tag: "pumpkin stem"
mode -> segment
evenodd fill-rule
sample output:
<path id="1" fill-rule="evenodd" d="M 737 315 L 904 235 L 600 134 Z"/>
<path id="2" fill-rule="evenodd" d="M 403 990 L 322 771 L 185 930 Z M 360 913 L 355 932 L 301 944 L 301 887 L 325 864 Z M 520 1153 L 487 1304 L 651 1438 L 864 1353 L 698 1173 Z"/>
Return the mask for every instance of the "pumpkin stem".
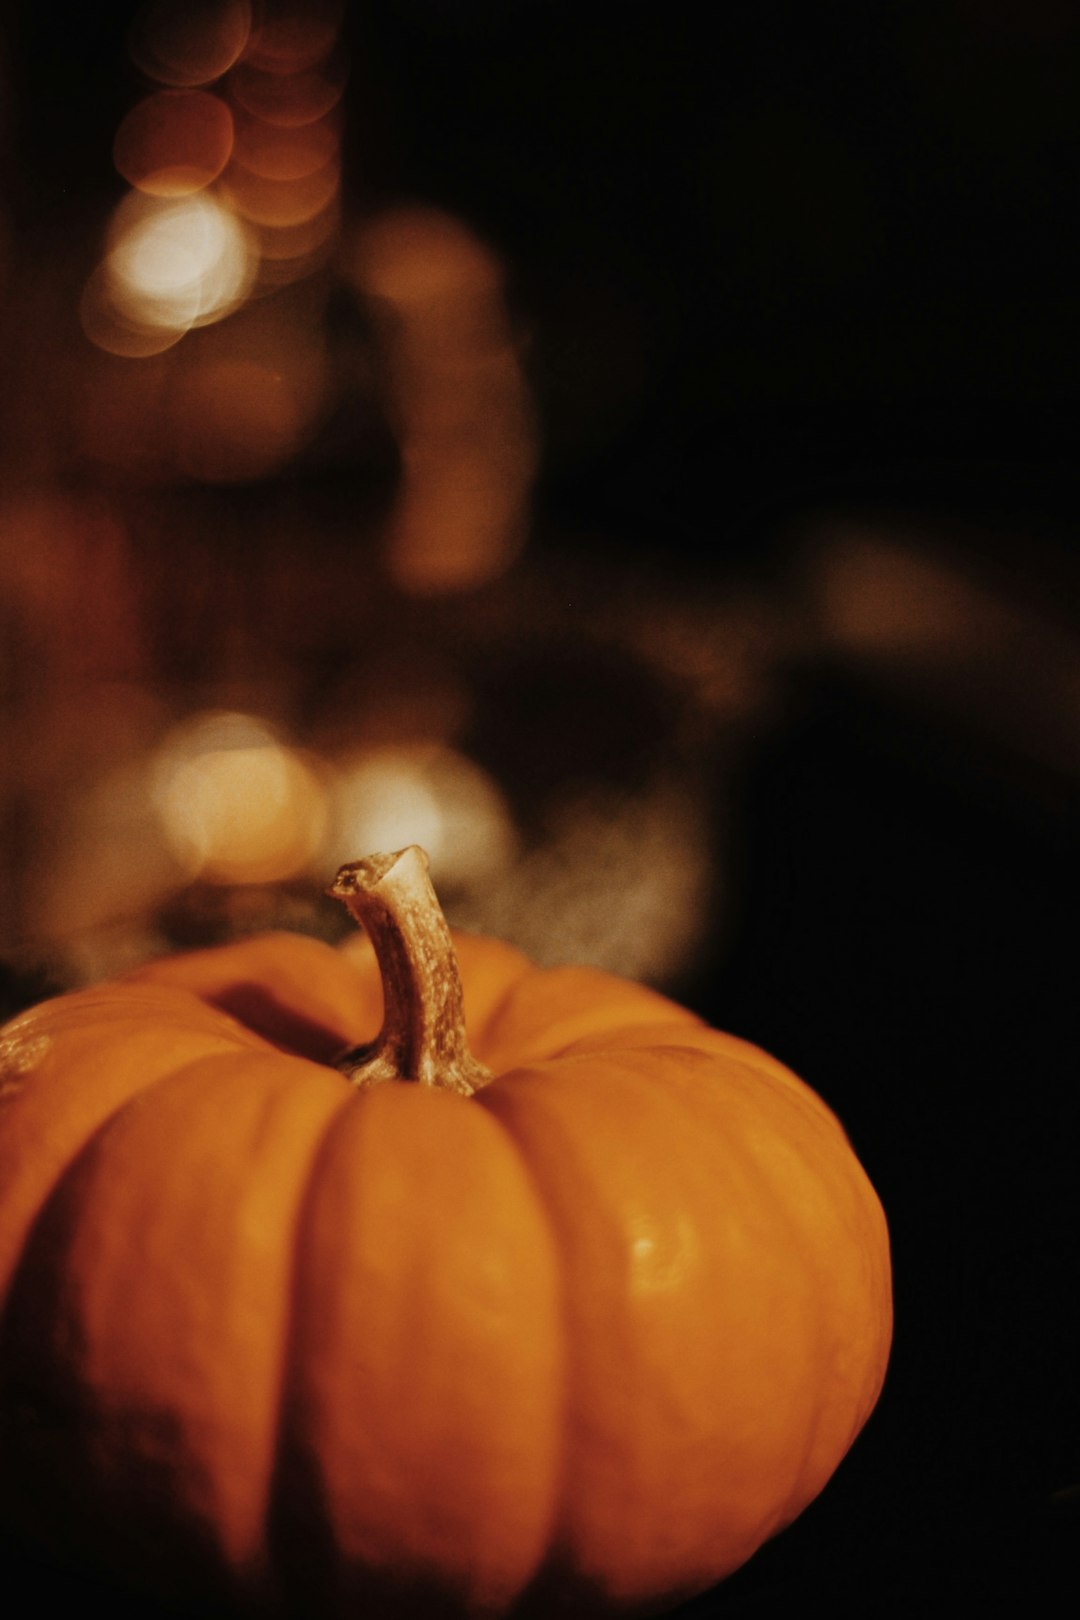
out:
<path id="1" fill-rule="evenodd" d="M 402 1078 L 468 1096 L 493 1079 L 492 1073 L 473 1058 L 466 1044 L 461 984 L 451 936 L 428 875 L 428 855 L 413 845 L 395 853 L 374 855 L 342 867 L 327 893 L 343 902 L 371 939 L 382 978 L 384 1005 L 383 1027 L 373 1043 L 346 1051 L 335 1065 L 355 1084 L 364 1087 Z"/>

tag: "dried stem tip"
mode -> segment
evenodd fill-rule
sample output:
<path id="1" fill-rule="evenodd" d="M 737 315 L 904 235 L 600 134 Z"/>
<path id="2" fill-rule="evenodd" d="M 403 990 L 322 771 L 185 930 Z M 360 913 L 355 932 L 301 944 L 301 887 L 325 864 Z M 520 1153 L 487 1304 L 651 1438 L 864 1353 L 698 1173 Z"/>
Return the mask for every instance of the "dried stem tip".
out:
<path id="1" fill-rule="evenodd" d="M 385 1013 L 381 1032 L 372 1044 L 347 1052 L 337 1064 L 357 1086 L 369 1086 L 392 1080 L 408 1080 L 469 1096 L 492 1079 L 491 1072 L 473 1058 L 467 1047 L 461 986 L 452 940 L 428 874 L 428 857 L 418 845 L 390 854 L 376 854 L 342 867 L 327 892 L 342 901 L 371 939 L 382 978 Z"/>

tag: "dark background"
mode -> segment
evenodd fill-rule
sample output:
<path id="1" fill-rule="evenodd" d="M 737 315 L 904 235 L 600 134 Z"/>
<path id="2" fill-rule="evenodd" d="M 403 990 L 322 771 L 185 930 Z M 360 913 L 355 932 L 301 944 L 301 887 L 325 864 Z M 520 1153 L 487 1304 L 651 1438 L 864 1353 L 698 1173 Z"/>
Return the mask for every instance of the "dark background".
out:
<path id="1" fill-rule="evenodd" d="M 762 3 L 721 9 L 529 0 L 377 0 L 348 12 L 354 86 L 348 138 L 349 194 L 359 209 L 404 194 L 443 204 L 473 222 L 506 256 L 515 311 L 527 329 L 544 445 L 531 567 L 582 559 L 600 576 L 658 572 L 704 590 L 733 580 L 767 593 L 786 577 L 806 527 L 835 511 L 868 513 L 888 532 L 947 537 L 949 558 L 1075 651 L 1080 387 L 1080 15 L 1064 0 L 916 0 L 904 5 Z M 686 1608 L 688 1615 L 786 1615 L 798 1609 L 929 1615 L 1002 1595 L 1017 1613 L 1066 1612 L 1080 1545 L 1080 1336 L 1077 1325 L 1077 768 L 1080 746 L 1031 747 L 1032 717 L 1060 710 L 1060 737 L 1080 736 L 1080 687 L 1045 674 L 1035 637 L 1019 650 L 989 644 L 959 706 L 922 681 L 898 682 L 820 647 L 785 666 L 782 703 L 750 723 L 731 815 L 738 854 L 734 919 L 697 957 L 679 992 L 711 1018 L 776 1050 L 837 1108 L 882 1198 L 894 1237 L 897 1325 L 894 1359 L 879 1410 L 823 1498 L 727 1585 Z M 121 47 L 126 8 L 65 4 L 20 6 L 5 25 L 11 91 L 8 198 L 13 241 L 43 241 L 118 194 L 109 161 L 112 133 L 136 90 Z M 323 447 L 318 476 L 347 478 L 348 460 Z"/>

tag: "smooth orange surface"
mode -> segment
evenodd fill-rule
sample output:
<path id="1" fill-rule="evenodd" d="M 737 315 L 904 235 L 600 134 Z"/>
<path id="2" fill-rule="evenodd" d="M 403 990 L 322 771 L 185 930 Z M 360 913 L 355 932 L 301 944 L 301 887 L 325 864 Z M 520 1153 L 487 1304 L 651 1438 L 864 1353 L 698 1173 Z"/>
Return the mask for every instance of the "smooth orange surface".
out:
<path id="1" fill-rule="evenodd" d="M 472 1050 L 497 1076 L 471 1099 L 401 1082 L 358 1091 L 327 1064 L 338 1049 L 376 1035 L 382 998 L 374 957 L 363 939 L 340 951 L 298 936 L 275 935 L 150 964 L 111 985 L 72 993 L 24 1014 L 0 1033 L 0 1513 L 29 1534 L 197 1603 L 244 1594 L 304 1615 L 468 1615 L 653 1612 L 727 1575 L 819 1493 L 870 1413 L 884 1378 L 892 1322 L 888 1242 L 881 1206 L 833 1114 L 781 1064 L 645 989 L 588 969 L 539 970 L 503 943 L 456 935 Z"/>

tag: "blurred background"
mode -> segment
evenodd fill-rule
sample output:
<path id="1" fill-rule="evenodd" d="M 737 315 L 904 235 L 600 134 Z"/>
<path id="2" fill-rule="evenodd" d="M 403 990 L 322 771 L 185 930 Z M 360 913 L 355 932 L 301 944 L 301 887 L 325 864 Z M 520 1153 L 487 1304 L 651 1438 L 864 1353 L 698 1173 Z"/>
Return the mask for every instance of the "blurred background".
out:
<path id="1" fill-rule="evenodd" d="M 1080 1526 L 1076 941 L 1080 759 L 1080 255 L 1080 12 L 1065 0 L 913 0 L 903 8 L 769 0 L 721 13 L 590 0 L 55 1 L 5 11 L 0 33 L 0 931 L 6 1010 L 161 952 L 274 926 L 339 938 L 345 917 L 320 891 L 344 859 L 423 842 L 452 920 L 513 939 L 541 961 L 588 960 L 652 983 L 785 1058 L 838 1110 L 884 1201 L 894 1236 L 898 1317 L 895 1358 L 880 1409 L 822 1500 L 691 1616 L 785 1614 L 808 1601 L 908 1616 L 1005 1589 L 1036 1613 L 1075 1575 Z"/>

